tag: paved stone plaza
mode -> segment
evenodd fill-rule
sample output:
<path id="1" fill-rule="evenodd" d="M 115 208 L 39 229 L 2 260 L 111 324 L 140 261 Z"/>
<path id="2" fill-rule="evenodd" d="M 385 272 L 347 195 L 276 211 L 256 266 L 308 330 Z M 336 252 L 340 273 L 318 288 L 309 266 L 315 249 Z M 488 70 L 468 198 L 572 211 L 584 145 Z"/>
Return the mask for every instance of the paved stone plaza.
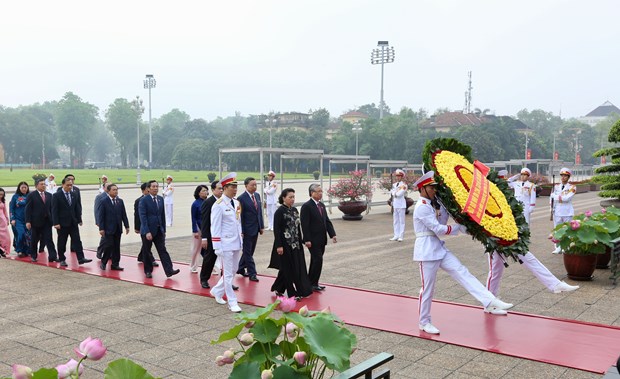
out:
<path id="1" fill-rule="evenodd" d="M 87 336 L 101 338 L 108 349 L 108 355 L 99 362 L 88 362 L 83 378 L 102 378 L 101 373 L 109 361 L 121 357 L 128 357 L 141 364 L 155 376 L 166 378 L 226 378 L 231 367 L 217 367 L 213 361 L 225 348 L 209 344 L 233 324 L 233 314 L 210 298 L 8 260 L 0 260 L 0 364 L 0 376 L 9 376 L 11 363 L 25 364 L 34 368 L 59 365 L 74 356 L 73 348 Z M 392 235 L 391 215 L 387 206 L 376 206 L 359 222 L 342 221 L 336 208 L 331 216 L 338 235 L 338 244 L 327 246 L 322 281 L 325 285 L 336 284 L 414 296 L 420 289 L 418 266 L 412 260 L 413 238 L 411 215 L 407 216 L 405 241 L 401 243 L 387 241 Z M 355 364 L 381 351 L 393 353 L 396 358 L 388 364 L 395 378 L 593 378 L 601 376 L 577 370 L 405 336 L 357 327 L 349 327 L 358 336 L 359 348 L 351 358 Z M 614 325 L 620 325 L 619 291 L 611 287 L 607 271 L 597 270 L 593 281 L 577 283 L 583 287 L 574 293 L 556 295 L 548 292 L 529 272 L 514 263 L 506 270 L 500 298 L 515 304 L 514 311 Z M 190 234 L 189 209 L 195 184 L 179 185 L 175 198 L 175 221 L 168 233 L 168 247 L 174 261 L 189 262 Z M 561 280 L 565 274 L 561 256 L 551 255 L 552 243 L 546 238 L 553 224 L 549 221 L 548 198 L 540 198 L 533 216 L 532 251 Z M 449 238 L 447 244 L 478 279 L 486 280 L 487 264 L 479 243 L 464 235 Z M 478 305 L 471 296 L 444 272 L 439 272 L 435 299 Z M 92 200 L 96 192 L 84 186 L 83 197 L 85 225 L 82 232 L 86 247 L 95 248 L 98 239 L 92 216 Z M 275 271 L 266 268 L 274 236 L 268 231 L 259 241 L 255 257 L 259 274 L 274 275 Z M 577 212 L 598 209 L 599 198 L 593 193 L 576 195 L 575 202 Z M 134 233 L 122 237 L 123 254 L 138 255 L 139 239 Z M 133 186 L 121 188 L 119 196 L 125 199 L 132 226 L 133 202 L 139 191 Z M 308 198 L 305 188 L 310 183 L 296 183 L 298 203 Z M 411 314 L 411 323 L 417 323 L 417 309 L 402 309 Z M 133 258 L 122 257 L 121 266 L 137 264 Z M 251 311 L 253 307 L 241 304 L 244 310 Z M 237 275 L 235 281 L 248 280 Z"/>

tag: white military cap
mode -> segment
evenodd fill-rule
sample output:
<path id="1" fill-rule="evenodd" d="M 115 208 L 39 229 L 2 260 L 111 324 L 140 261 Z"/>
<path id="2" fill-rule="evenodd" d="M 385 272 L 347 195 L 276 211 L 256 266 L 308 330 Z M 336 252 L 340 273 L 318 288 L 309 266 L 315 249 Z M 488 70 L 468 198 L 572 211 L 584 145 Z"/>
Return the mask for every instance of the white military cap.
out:
<path id="1" fill-rule="evenodd" d="M 400 175 L 404 176 L 405 175 L 404 171 L 400 169 L 396 169 L 394 172 L 394 175 Z"/>
<path id="2" fill-rule="evenodd" d="M 274 176 L 275 178 L 276 174 L 274 171 L 272 171 L 271 169 L 268 173 L 268 176 Z"/>
<path id="3" fill-rule="evenodd" d="M 526 175 L 531 176 L 531 170 L 529 168 L 525 167 L 524 169 L 523 167 L 520 173 L 523 174 L 528 174 Z"/>
<path id="4" fill-rule="evenodd" d="M 563 167 L 560 172 L 560 175 L 566 175 L 571 176 L 572 173 L 571 172 L 568 168 L 564 167 Z"/>
<path id="5" fill-rule="evenodd" d="M 221 184 L 223 187 L 227 185 L 238 185 L 238 183 L 236 180 L 237 173 L 235 172 L 231 172 L 222 178 L 221 183 Z"/>
<path id="6" fill-rule="evenodd" d="M 171 179 L 172 181 L 173 177 L 169 175 L 168 175 L 167 175 L 166 179 Z"/>
<path id="7" fill-rule="evenodd" d="M 107 179 L 109 178 L 105 175 L 103 175 L 102 174 L 101 179 L 105 179 L 103 178 Z"/>
<path id="8" fill-rule="evenodd" d="M 434 185 L 438 184 L 434 181 L 434 175 L 435 175 L 434 171 L 428 171 L 417 180 L 413 185 L 419 190 L 423 187 L 429 185 Z"/>
<path id="9" fill-rule="evenodd" d="M 508 178 L 508 171 L 504 169 L 505 170 L 502 170 L 498 171 L 498 177 L 504 179 Z"/>

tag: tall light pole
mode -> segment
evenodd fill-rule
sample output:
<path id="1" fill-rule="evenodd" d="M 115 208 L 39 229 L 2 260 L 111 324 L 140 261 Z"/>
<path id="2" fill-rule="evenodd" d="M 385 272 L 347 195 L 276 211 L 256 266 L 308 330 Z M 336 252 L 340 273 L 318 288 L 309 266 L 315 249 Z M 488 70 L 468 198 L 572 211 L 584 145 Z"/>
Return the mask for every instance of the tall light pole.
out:
<path id="1" fill-rule="evenodd" d="M 360 125 L 359 121 L 355 121 L 357 122 L 354 122 L 354 126 L 352 129 L 356 136 L 355 155 L 356 164 L 355 167 L 356 172 L 358 169 L 358 162 L 357 164 L 358 157 L 358 141 L 359 133 L 363 130 L 361 126 Z"/>
<path id="2" fill-rule="evenodd" d="M 156 80 L 152 74 L 147 74 L 144 80 L 144 88 L 149 90 L 149 95 L 149 170 L 152 166 L 152 124 L 151 101 L 151 89 L 156 87 Z"/>
<path id="3" fill-rule="evenodd" d="M 579 157 L 579 135 L 581 131 L 579 130 L 577 130 L 575 134 L 575 165 L 577 165 L 580 160 Z"/>
<path id="4" fill-rule="evenodd" d="M 380 102 L 379 106 L 380 112 L 379 118 L 382 119 L 384 110 L 384 93 L 383 89 L 384 75 L 384 64 L 394 62 L 395 53 L 393 47 L 390 47 L 388 41 L 378 41 L 378 48 L 374 49 L 371 54 L 371 64 L 381 64 L 381 79 Z"/>
<path id="5" fill-rule="evenodd" d="M 527 161 L 528 157 L 527 155 L 528 149 L 529 137 L 526 131 L 525 136 L 525 154 L 524 159 L 526 159 Z"/>
<path id="6" fill-rule="evenodd" d="M 137 120 L 137 180 L 137 185 L 141 185 L 140 160 L 140 124 L 141 116 L 144 112 L 145 108 L 144 108 L 142 99 L 138 96 L 132 101 L 132 109 L 136 112 Z"/>
<path id="7" fill-rule="evenodd" d="M 276 120 L 275 115 L 271 112 L 266 120 L 268 122 L 269 130 L 269 147 L 271 150 L 272 146 L 272 127 L 274 123 Z M 269 158 L 269 170 L 273 170 L 272 165 L 272 154 L 270 151 Z"/>

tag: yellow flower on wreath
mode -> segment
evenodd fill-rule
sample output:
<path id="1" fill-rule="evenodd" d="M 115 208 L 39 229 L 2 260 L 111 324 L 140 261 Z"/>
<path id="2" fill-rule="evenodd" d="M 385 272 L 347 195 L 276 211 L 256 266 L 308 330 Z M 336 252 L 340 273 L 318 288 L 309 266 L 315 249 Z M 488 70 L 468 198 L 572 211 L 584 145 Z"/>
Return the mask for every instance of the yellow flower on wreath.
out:
<path id="1" fill-rule="evenodd" d="M 456 201 L 460 207 L 461 212 L 467 201 L 471 184 L 473 180 L 474 165 L 461 155 L 447 150 L 443 150 L 433 155 L 433 162 L 436 168 L 437 174 L 441 176 L 445 184 L 452 192 Z M 489 198 L 485 212 L 480 224 L 490 236 L 498 238 L 507 243 L 518 240 L 518 228 L 510 207 L 506 198 L 502 191 L 493 183 L 489 181 Z"/>

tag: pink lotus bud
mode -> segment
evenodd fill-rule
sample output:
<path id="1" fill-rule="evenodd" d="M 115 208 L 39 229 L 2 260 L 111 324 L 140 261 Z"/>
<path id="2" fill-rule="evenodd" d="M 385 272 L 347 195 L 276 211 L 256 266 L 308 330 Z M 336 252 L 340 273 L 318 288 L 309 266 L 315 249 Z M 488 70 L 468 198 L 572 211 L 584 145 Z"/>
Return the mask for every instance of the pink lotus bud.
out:
<path id="1" fill-rule="evenodd" d="M 328 305 L 328 307 L 322 310 L 321 313 L 327 314 L 331 314 L 332 312 L 331 313 L 331 309 Z"/>
<path id="2" fill-rule="evenodd" d="M 557 244 L 559 241 L 560 243 L 560 241 L 554 238 L 552 238 L 551 241 L 555 244 Z"/>
<path id="3" fill-rule="evenodd" d="M 241 344 L 245 346 L 248 346 L 254 343 L 254 334 L 252 333 L 244 333 L 239 339 Z"/>
<path id="4" fill-rule="evenodd" d="M 286 324 L 285 331 L 289 338 L 293 338 L 296 336 L 298 328 L 294 323 L 290 322 Z"/>
<path id="5" fill-rule="evenodd" d="M 261 379 L 273 379 L 273 372 L 270 370 L 263 370 L 261 373 Z"/>
<path id="6" fill-rule="evenodd" d="M 293 310 L 296 306 L 296 302 L 295 298 L 291 297 L 292 298 L 281 297 L 276 298 L 280 301 L 279 308 L 282 312 L 287 313 Z"/>
<path id="7" fill-rule="evenodd" d="M 220 355 L 221 356 L 217 356 L 215 362 L 218 366 L 222 366 L 226 364 L 224 361 L 224 357 Z"/>
<path id="8" fill-rule="evenodd" d="M 584 213 L 586 217 L 590 217 L 592 216 L 592 212 L 588 210 L 589 211 L 587 211 Z"/>
<path id="9" fill-rule="evenodd" d="M 580 224 L 579 220 L 573 220 L 575 221 L 571 221 L 571 226 L 572 230 L 576 230 L 580 228 Z"/>
<path id="10" fill-rule="evenodd" d="M 307 305 L 304 305 L 303 307 L 299 309 L 298 313 L 302 316 L 306 317 L 308 315 L 309 311 Z"/>
<path id="11" fill-rule="evenodd" d="M 553 234 L 549 234 L 548 239 L 552 240 L 553 238 Z"/>
<path id="12" fill-rule="evenodd" d="M 74 349 L 74 350 L 80 359 L 85 358 L 96 361 L 100 360 L 105 354 L 106 354 L 107 350 L 105 346 L 103 346 L 102 341 L 99 339 L 89 337 L 80 343 L 79 347 Z"/>
<path id="13" fill-rule="evenodd" d="M 12 378 L 15 379 L 30 379 L 33 377 L 33 373 L 32 369 L 26 366 L 17 364 L 13 364 L 15 365 L 12 365 Z"/>
<path id="14" fill-rule="evenodd" d="M 75 359 L 70 359 L 67 363 L 56 366 L 56 371 L 57 369 L 59 379 L 71 378 L 76 372 L 78 368 L 78 363 Z M 84 370 L 84 366 L 80 365 L 79 370 L 78 376 L 82 374 Z"/>
<path id="15" fill-rule="evenodd" d="M 245 324 L 245 328 L 249 329 L 253 327 L 255 323 L 254 321 L 251 321 Z"/>
<path id="16" fill-rule="evenodd" d="M 605 208 L 602 208 L 601 211 L 601 213 L 605 214 L 607 211 Z"/>
<path id="17" fill-rule="evenodd" d="M 235 355 L 233 351 L 231 350 L 226 350 L 223 354 L 224 358 L 227 359 L 234 359 L 234 355 Z"/>
<path id="18" fill-rule="evenodd" d="M 296 362 L 300 365 L 302 366 L 305 365 L 306 357 L 306 352 L 302 351 L 298 351 L 294 353 L 293 357 Z"/>

